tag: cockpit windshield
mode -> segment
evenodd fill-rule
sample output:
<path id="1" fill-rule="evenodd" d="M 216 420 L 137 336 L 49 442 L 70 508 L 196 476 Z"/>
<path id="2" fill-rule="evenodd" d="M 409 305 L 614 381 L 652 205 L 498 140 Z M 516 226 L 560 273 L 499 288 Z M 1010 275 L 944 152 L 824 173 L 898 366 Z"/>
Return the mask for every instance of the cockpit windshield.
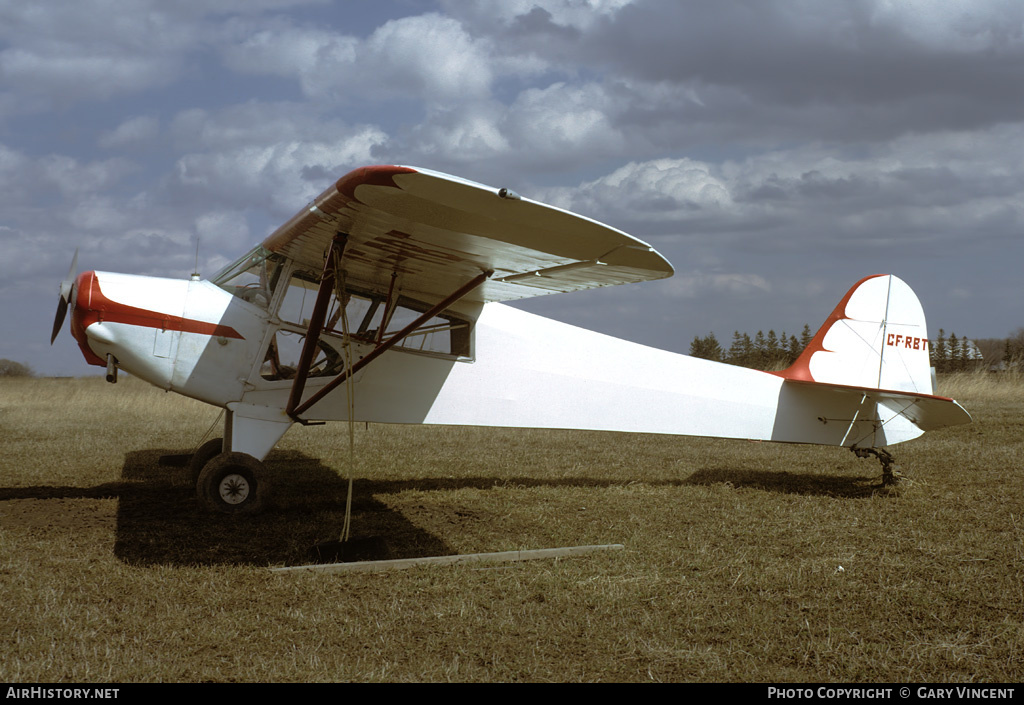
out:
<path id="1" fill-rule="evenodd" d="M 258 246 L 238 260 L 220 271 L 211 280 L 215 285 L 244 300 L 266 309 L 270 304 L 273 292 L 282 269 L 283 259 L 262 247 Z"/>

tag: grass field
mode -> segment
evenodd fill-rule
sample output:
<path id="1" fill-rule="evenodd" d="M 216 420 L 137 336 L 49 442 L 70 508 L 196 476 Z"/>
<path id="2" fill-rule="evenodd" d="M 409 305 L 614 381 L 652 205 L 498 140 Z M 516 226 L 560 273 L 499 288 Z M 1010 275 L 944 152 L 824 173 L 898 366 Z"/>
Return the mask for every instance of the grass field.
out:
<path id="1" fill-rule="evenodd" d="M 216 419 L 216 410 L 132 380 L 0 380 L 0 650 L 0 681 L 9 682 L 273 681 L 467 681 L 1016 682 L 1024 672 L 1024 380 L 965 376 L 940 380 L 943 393 L 956 396 L 976 418 L 972 425 L 939 431 L 892 449 L 906 479 L 895 491 L 879 487 L 880 465 L 840 449 L 640 435 L 463 428 L 357 426 L 353 451 L 344 425 L 294 428 L 270 457 L 276 504 L 262 516 L 240 519 L 202 514 L 182 468 L 160 466 L 160 455 L 189 452 Z M 389 558 L 615 543 L 626 549 L 583 557 L 481 567 L 455 566 L 341 575 L 271 573 L 267 567 L 305 563 L 312 543 L 337 538 L 342 528 L 349 468 L 354 476 L 353 538 L 384 537 L 372 556 Z"/>

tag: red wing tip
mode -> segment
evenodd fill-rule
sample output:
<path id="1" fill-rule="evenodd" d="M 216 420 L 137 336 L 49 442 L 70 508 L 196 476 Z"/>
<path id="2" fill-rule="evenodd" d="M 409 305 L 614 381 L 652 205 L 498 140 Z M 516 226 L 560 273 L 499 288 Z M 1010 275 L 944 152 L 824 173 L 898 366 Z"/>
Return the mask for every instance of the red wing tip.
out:
<path id="1" fill-rule="evenodd" d="M 403 174 L 417 173 L 415 169 L 407 167 L 392 165 L 372 165 L 358 168 L 341 177 L 336 183 L 336 188 L 338 192 L 351 199 L 355 199 L 355 189 L 361 185 L 373 185 L 397 187 L 393 177 Z"/>

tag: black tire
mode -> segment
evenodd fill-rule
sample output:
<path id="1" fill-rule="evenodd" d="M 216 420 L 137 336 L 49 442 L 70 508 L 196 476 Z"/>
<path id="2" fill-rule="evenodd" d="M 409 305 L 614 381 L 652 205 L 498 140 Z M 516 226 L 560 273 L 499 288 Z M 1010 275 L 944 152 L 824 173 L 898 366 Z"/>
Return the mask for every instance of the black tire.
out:
<path id="1" fill-rule="evenodd" d="M 200 474 L 207 463 L 222 452 L 223 448 L 223 439 L 217 438 L 206 442 L 195 451 L 189 460 L 188 467 L 191 480 L 193 485 L 197 485 L 199 480 Z"/>
<path id="2" fill-rule="evenodd" d="M 254 457 L 244 453 L 230 452 L 217 455 L 207 463 L 201 472 L 197 485 L 197 495 L 203 506 L 213 512 L 233 515 L 258 513 L 265 508 L 269 494 L 269 486 L 264 465 Z"/>

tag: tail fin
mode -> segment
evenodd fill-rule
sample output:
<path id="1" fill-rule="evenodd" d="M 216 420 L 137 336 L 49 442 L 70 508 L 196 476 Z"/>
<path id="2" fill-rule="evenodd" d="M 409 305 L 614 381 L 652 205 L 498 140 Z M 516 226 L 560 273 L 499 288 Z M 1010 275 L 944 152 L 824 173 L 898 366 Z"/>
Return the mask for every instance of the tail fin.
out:
<path id="1" fill-rule="evenodd" d="M 893 275 L 873 275 L 863 279 L 853 286 L 841 301 L 794 364 L 779 374 L 790 380 L 861 388 L 930 395 L 934 394 L 925 317 L 919 299 L 907 284 Z"/>

